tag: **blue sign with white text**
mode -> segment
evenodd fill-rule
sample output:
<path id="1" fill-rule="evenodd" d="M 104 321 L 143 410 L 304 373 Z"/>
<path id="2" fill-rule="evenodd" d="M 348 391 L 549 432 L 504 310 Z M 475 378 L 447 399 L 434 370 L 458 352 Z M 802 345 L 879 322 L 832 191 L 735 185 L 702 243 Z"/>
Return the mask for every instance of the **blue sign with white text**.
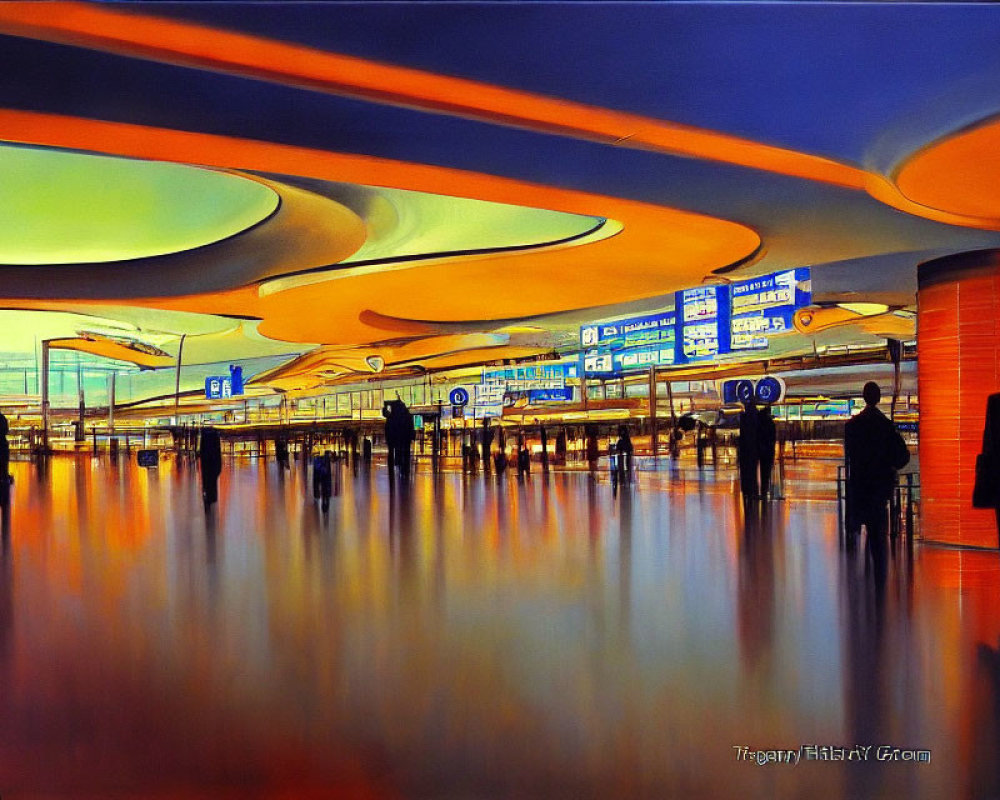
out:
<path id="1" fill-rule="evenodd" d="M 233 396 L 231 378 L 220 376 L 210 376 L 205 378 L 205 392 L 206 398 L 214 400 L 229 398 Z"/>
<path id="2" fill-rule="evenodd" d="M 587 349 L 582 357 L 584 373 L 591 376 L 617 376 L 629 371 L 647 369 L 651 366 L 667 366 L 675 363 L 676 349 L 676 314 L 672 311 L 657 314 L 631 318 L 581 327 L 580 332 L 581 344 Z"/>
<path id="3" fill-rule="evenodd" d="M 563 402 L 572 400 L 573 390 L 569 387 L 561 389 L 548 389 L 530 390 L 528 393 L 528 402 L 532 404 L 542 402 L 553 402 L 558 401 Z"/>
<path id="4" fill-rule="evenodd" d="M 768 348 L 769 337 L 793 331 L 793 318 L 795 311 L 811 303 L 811 284 L 809 268 L 800 268 L 762 276 L 734 284 L 730 287 L 731 301 L 731 351 L 762 349 Z"/>

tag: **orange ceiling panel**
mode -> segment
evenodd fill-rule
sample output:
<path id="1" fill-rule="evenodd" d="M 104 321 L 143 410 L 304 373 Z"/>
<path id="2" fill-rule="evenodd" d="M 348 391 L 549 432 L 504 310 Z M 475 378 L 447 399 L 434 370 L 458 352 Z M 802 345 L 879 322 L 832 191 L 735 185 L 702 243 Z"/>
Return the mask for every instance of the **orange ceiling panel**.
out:
<path id="1" fill-rule="evenodd" d="M 902 165 L 896 176 L 896 182 L 901 192 L 912 201 L 953 213 L 980 218 L 993 227 L 1000 227 L 1000 120 L 993 120 L 987 123 L 952 135 L 921 150 Z"/>
<path id="2" fill-rule="evenodd" d="M 48 340 L 50 348 L 79 351 L 106 358 L 135 364 L 141 367 L 150 368 L 166 367 L 172 365 L 176 362 L 172 357 L 155 355 L 138 350 L 108 339 L 70 338 Z"/>
<path id="3" fill-rule="evenodd" d="M 833 160 L 702 129 L 469 80 L 327 52 L 295 44 L 188 23 L 70 2 L 53 2 L 41 8 L 26 4 L 0 4 L 0 30 L 16 35 L 118 53 L 135 57 L 220 71 L 383 103 L 388 103 L 628 147 L 658 150 L 728 163 L 859 189 L 864 186 L 864 171 Z"/>
<path id="4" fill-rule="evenodd" d="M 351 344 L 387 339 L 386 319 L 376 328 L 361 321 L 365 311 L 400 320 L 400 328 L 413 335 L 420 327 L 406 321 L 502 320 L 663 295 L 698 283 L 712 271 L 750 257 L 760 245 L 758 234 L 742 225 L 681 210 L 450 169 L 211 135 L 18 111 L 0 110 L 0 130 L 7 141 L 108 152 L 118 155 L 314 177 L 480 199 L 614 219 L 624 226 L 616 236 L 585 245 L 544 247 L 515 253 L 450 258 L 409 264 L 389 271 L 353 275 L 346 269 L 330 276 L 336 279 L 259 297 L 256 286 L 177 298 L 132 298 L 132 303 L 179 310 L 261 318 L 260 333 L 277 339 L 300 342 Z"/>

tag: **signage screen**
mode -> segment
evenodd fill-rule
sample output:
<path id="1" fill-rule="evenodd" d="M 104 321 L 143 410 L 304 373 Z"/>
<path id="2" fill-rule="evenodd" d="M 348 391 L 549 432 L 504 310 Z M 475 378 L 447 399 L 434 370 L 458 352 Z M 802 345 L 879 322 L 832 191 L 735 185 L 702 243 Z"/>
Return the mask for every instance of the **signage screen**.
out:
<path id="1" fill-rule="evenodd" d="M 581 327 L 581 344 L 587 349 L 583 357 L 583 371 L 590 376 L 616 376 L 628 371 L 647 369 L 651 366 L 665 366 L 675 363 L 676 353 L 676 313 L 672 311 Z"/>
<path id="2" fill-rule="evenodd" d="M 807 267 L 762 276 L 735 284 L 730 287 L 731 305 L 731 351 L 762 349 L 768 347 L 769 337 L 793 331 L 792 319 L 796 310 L 812 303 L 810 273 Z"/>
<path id="3" fill-rule="evenodd" d="M 682 314 L 684 323 L 698 323 L 704 321 L 717 319 L 718 315 L 718 286 L 703 286 L 690 289 L 682 290 Z"/>
<path id="4" fill-rule="evenodd" d="M 728 303 L 727 286 L 702 286 L 676 293 L 681 310 L 682 327 L 680 355 L 683 362 L 711 359 L 719 354 L 728 352 Z"/>

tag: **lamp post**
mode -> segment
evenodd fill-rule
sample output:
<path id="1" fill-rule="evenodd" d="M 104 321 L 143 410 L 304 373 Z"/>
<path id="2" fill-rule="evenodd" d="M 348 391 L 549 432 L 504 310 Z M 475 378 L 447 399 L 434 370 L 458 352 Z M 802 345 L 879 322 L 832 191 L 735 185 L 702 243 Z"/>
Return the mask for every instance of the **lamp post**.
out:
<path id="1" fill-rule="evenodd" d="M 42 435 L 42 452 L 47 454 L 49 446 L 48 436 L 49 420 L 49 350 L 50 340 L 42 340 L 41 345 L 41 387 Z"/>
<path id="2" fill-rule="evenodd" d="M 181 371 L 183 347 L 185 338 L 187 334 L 182 334 L 180 338 L 176 367 L 175 386 L 175 402 L 173 424 L 176 425 L 179 418 L 179 392 Z"/>

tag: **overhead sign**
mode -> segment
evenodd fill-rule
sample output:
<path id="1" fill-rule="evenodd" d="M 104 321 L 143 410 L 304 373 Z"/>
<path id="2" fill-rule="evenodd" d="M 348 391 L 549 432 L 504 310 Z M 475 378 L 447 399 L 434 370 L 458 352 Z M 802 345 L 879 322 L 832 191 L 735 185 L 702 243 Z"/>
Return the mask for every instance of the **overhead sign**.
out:
<path id="1" fill-rule="evenodd" d="M 469 393 L 464 387 L 457 387 L 452 389 L 449 395 L 449 400 L 452 406 L 464 406 L 468 403 L 470 398 Z"/>
<path id="2" fill-rule="evenodd" d="M 573 389 L 569 387 L 559 389 L 546 389 L 532 390 L 528 392 L 528 402 L 532 404 L 542 402 L 562 402 L 571 401 L 573 396 Z"/>
<path id="3" fill-rule="evenodd" d="M 137 450 L 137 466 L 149 468 L 150 467 L 158 467 L 158 451 L 154 449 Z"/>
<path id="4" fill-rule="evenodd" d="M 757 379 L 732 379 L 723 381 L 720 390 L 720 395 L 724 404 L 733 404 L 738 402 L 745 404 L 752 402 L 768 405 L 779 403 L 784 399 L 785 391 L 785 384 L 781 378 L 773 376 L 765 376 Z"/>
<path id="5" fill-rule="evenodd" d="M 757 402 L 768 405 L 780 402 L 784 398 L 785 386 L 783 379 L 772 376 L 766 376 L 758 381 L 754 389 L 754 396 Z"/>
<path id="6" fill-rule="evenodd" d="M 738 401 L 745 404 L 752 402 L 754 398 L 754 385 L 752 381 L 748 380 L 738 380 L 735 385 L 735 394 Z"/>
<path id="7" fill-rule="evenodd" d="M 538 381 L 559 381 L 578 377 L 578 365 L 574 363 L 544 363 L 498 368 L 487 368 L 483 370 L 483 376 L 482 380 L 484 384 L 493 383 L 511 384 L 516 383 L 528 383 Z"/>
<path id="8" fill-rule="evenodd" d="M 628 371 L 708 360 L 726 354 L 768 348 L 771 337 L 795 330 L 792 322 L 796 311 L 812 303 L 810 272 L 808 268 L 797 268 L 754 278 L 728 285 L 707 285 L 679 291 L 674 294 L 674 310 L 638 317 L 586 324 L 580 328 L 582 373 L 594 377 L 617 377 Z"/>
<path id="9" fill-rule="evenodd" d="M 205 390 L 206 398 L 212 400 L 223 399 L 232 397 L 232 385 L 230 377 L 214 376 L 210 376 L 205 378 Z"/>
<path id="10" fill-rule="evenodd" d="M 698 361 L 712 358 L 721 353 L 728 352 L 729 339 L 728 332 L 728 286 L 701 286 L 676 293 L 676 301 L 680 309 L 681 331 L 681 362 Z"/>
<path id="11" fill-rule="evenodd" d="M 768 347 L 770 337 L 794 331 L 793 319 L 796 311 L 812 303 L 810 272 L 808 268 L 798 268 L 755 278 L 734 284 L 730 287 L 731 305 L 731 336 L 730 347 L 732 351 L 763 349 Z"/>
<path id="12" fill-rule="evenodd" d="M 229 365 L 230 376 L 210 376 L 205 378 L 205 393 L 207 399 L 224 399 L 244 394 L 244 383 L 242 371 L 242 367 L 235 365 Z"/>
<path id="13" fill-rule="evenodd" d="M 629 371 L 647 369 L 651 366 L 665 366 L 675 363 L 676 353 L 676 314 L 672 311 L 580 327 L 581 345 L 586 349 L 583 356 L 583 371 L 589 376 L 617 376 Z"/>

